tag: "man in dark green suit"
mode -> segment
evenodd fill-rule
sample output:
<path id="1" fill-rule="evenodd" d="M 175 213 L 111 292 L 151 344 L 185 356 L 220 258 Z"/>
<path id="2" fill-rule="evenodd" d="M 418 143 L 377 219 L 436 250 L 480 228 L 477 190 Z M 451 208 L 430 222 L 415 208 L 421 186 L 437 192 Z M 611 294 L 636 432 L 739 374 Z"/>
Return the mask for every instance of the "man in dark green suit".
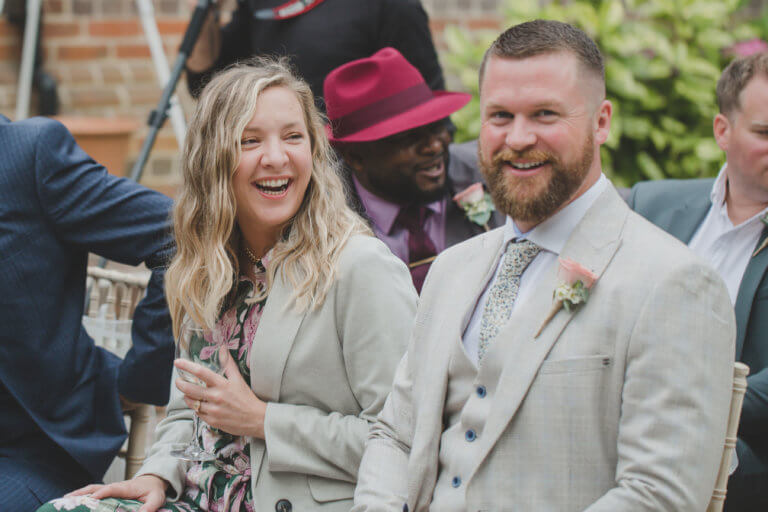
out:
<path id="1" fill-rule="evenodd" d="M 632 208 L 688 245 L 693 251 L 713 265 L 725 280 L 735 308 L 737 324 L 736 359 L 748 365 L 751 370 L 742 411 L 737 448 L 738 467 L 729 480 L 726 511 L 768 511 L 768 274 L 768 106 L 768 53 L 764 52 L 732 62 L 724 71 L 717 85 L 717 97 L 720 110 L 713 122 L 714 135 L 727 160 L 716 179 L 674 180 L 639 183 L 632 190 L 628 201 Z"/>

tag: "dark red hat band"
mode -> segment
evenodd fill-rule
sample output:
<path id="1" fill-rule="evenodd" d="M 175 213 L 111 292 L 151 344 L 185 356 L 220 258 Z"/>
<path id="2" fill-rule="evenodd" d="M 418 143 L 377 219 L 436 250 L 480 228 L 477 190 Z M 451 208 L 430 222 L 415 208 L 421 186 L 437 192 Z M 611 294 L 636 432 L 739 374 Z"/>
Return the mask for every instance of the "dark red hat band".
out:
<path id="1" fill-rule="evenodd" d="M 420 105 L 432 99 L 434 94 L 426 83 L 419 83 L 382 99 L 374 102 L 339 118 L 330 120 L 335 138 L 342 138 L 389 119 Z"/>

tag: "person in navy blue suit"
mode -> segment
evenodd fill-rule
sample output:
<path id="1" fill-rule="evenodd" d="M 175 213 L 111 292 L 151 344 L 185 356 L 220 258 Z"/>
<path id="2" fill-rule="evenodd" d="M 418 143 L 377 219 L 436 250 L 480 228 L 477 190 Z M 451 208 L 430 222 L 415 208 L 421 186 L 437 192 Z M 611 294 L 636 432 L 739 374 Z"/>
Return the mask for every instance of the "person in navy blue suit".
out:
<path id="1" fill-rule="evenodd" d="M 171 200 L 130 180 L 113 176 L 84 152 L 61 123 L 44 117 L 12 122 L 0 114 L 0 511 L 24 512 L 101 477 L 127 436 L 121 406 L 133 401 L 162 405 L 169 399 L 171 369 L 174 352 L 170 318 L 163 292 L 163 271 L 173 252 L 169 218 Z M 124 264 L 138 265 L 143 261 L 152 272 L 146 295 L 135 311 L 132 334 L 133 346 L 123 360 L 94 344 L 81 325 L 84 308 L 87 259 L 89 251 Z"/>

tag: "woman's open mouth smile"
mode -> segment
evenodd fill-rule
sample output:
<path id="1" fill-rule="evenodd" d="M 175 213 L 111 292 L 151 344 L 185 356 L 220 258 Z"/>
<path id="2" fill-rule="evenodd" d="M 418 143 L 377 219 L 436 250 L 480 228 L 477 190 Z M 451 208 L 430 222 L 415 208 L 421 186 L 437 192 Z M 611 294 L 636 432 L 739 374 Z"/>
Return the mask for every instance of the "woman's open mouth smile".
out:
<path id="1" fill-rule="evenodd" d="M 257 189 L 260 194 L 265 197 L 271 199 L 278 199 L 284 197 L 287 193 L 287 191 L 292 182 L 291 178 L 275 178 L 271 179 L 264 179 L 252 182 L 253 186 Z"/>

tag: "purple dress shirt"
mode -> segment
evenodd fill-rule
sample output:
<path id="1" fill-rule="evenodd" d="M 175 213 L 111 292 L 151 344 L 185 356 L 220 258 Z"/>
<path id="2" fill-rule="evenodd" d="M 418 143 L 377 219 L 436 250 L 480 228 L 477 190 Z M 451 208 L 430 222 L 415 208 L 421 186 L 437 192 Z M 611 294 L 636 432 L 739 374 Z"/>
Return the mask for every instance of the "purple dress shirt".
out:
<path id="1" fill-rule="evenodd" d="M 355 188 L 366 213 L 371 220 L 374 234 L 386 244 L 395 255 L 407 264 L 409 260 L 408 247 L 408 231 L 399 226 L 395 225 L 395 220 L 400 210 L 401 206 L 378 197 L 363 187 L 354 175 L 352 177 Z M 445 249 L 446 205 L 447 198 L 442 199 L 425 205 L 431 212 L 426 221 L 424 228 L 434 245 L 438 253 Z"/>

